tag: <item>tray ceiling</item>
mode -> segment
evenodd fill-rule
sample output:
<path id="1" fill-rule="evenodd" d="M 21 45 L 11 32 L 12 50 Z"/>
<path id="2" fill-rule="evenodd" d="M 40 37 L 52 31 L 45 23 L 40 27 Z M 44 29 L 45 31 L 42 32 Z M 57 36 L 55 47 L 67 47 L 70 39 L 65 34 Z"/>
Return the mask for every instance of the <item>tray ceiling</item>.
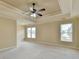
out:
<path id="1" fill-rule="evenodd" d="M 46 8 L 46 11 L 42 14 L 47 15 L 55 15 L 61 13 L 60 7 L 58 1 L 59 0 L 2 0 L 2 1 L 7 3 L 15 7 L 24 11 L 26 7 L 27 10 L 29 5 L 30 7 L 31 3 L 35 2 L 37 5 L 38 9 L 41 8 Z"/>

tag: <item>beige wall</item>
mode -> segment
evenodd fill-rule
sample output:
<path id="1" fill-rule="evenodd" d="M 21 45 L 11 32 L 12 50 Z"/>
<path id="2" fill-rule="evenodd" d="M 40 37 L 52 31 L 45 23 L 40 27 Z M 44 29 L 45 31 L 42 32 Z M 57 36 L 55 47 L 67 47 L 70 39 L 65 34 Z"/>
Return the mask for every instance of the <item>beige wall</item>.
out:
<path id="1" fill-rule="evenodd" d="M 79 19 L 78 22 L 78 36 L 77 34 L 78 40 L 78 48 L 79 46 Z"/>
<path id="2" fill-rule="evenodd" d="M 43 24 L 37 26 L 37 41 L 44 42 L 48 42 L 48 43 L 61 45 L 69 47 L 75 47 L 73 48 L 78 47 L 79 47 L 79 36 L 78 38 L 79 32 L 79 19 L 77 18 L 73 18 L 73 20 L 71 21 L 72 20 L 59 21 L 49 23 Z M 63 23 L 71 23 L 72 22 L 73 24 L 73 42 L 72 43 L 62 42 L 60 40 L 60 34 L 58 33 L 60 33 L 59 29 L 60 31 L 59 25 Z"/>
<path id="3" fill-rule="evenodd" d="M 9 19 L 0 17 L 0 49 L 12 47 L 16 46 L 16 21 L 14 20 Z"/>
<path id="4" fill-rule="evenodd" d="M 25 35 L 25 31 L 24 26 L 20 25 L 17 25 L 17 41 L 18 47 L 20 45 L 23 40 L 24 42 Z"/>
<path id="5" fill-rule="evenodd" d="M 78 47 L 79 49 L 79 18 L 74 18 L 75 26 L 74 24 L 74 28 L 75 38 L 76 45 L 75 43 L 76 47 Z"/>
<path id="6" fill-rule="evenodd" d="M 55 22 L 46 24 L 38 25 L 37 28 L 37 40 L 41 41 L 52 42 L 57 42 L 58 40 L 56 39 L 58 39 L 57 35 L 58 37 L 58 30 L 59 30 L 56 23 L 58 22 L 53 23 Z"/>
<path id="7" fill-rule="evenodd" d="M 36 26 L 37 28 L 37 35 L 36 39 L 35 39 L 32 41 L 45 42 L 52 44 L 62 45 L 66 47 L 68 47 L 79 48 L 79 35 L 78 37 L 79 33 L 79 18 L 78 17 L 74 17 L 76 18 L 73 18 L 69 20 L 60 21 L 56 21 L 49 23 L 41 24 Z M 60 26 L 59 28 L 60 24 L 64 24 L 62 23 L 72 23 L 73 25 L 73 42 L 72 43 L 64 42 L 60 41 Z M 28 27 L 30 26 L 26 26 L 26 28 Z M 28 40 L 27 38 L 26 36 L 26 40 Z M 30 40 L 33 40 L 32 39 L 28 39 Z M 33 26 L 33 25 L 32 24 L 32 26 Z"/>

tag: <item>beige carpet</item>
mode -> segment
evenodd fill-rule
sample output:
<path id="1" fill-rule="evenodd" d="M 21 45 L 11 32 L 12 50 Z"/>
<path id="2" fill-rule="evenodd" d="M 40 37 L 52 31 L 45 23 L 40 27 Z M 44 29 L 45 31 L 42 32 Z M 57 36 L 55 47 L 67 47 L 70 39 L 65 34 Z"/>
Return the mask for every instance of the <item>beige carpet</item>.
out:
<path id="1" fill-rule="evenodd" d="M 13 49 L 9 51 L 3 52 L 0 53 L 0 59 L 79 59 L 79 51 L 74 50 L 60 47 L 51 46 L 43 45 L 32 43 L 28 43 L 24 44 L 20 47 L 16 49 Z"/>

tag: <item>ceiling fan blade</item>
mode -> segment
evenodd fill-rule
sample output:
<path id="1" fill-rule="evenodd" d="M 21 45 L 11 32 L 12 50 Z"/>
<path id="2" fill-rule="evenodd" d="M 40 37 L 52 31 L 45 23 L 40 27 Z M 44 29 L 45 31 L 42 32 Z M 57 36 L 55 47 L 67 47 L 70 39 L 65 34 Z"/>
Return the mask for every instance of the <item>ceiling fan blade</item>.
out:
<path id="1" fill-rule="evenodd" d="M 45 11 L 47 9 L 43 8 L 38 11 Z"/>
<path id="2" fill-rule="evenodd" d="M 42 16 L 44 16 L 42 14 L 38 13 L 37 14 L 37 15 Z"/>
<path id="3" fill-rule="evenodd" d="M 33 3 L 32 2 L 33 7 L 31 8 L 30 9 L 32 13 L 34 13 L 38 10 L 35 9 L 35 5 L 37 4 Z"/>
<path id="4" fill-rule="evenodd" d="M 35 4 L 36 3 L 32 3 L 33 7 L 34 10 Z"/>
<path id="5" fill-rule="evenodd" d="M 30 11 L 33 11 L 33 9 L 34 8 L 30 7 Z"/>

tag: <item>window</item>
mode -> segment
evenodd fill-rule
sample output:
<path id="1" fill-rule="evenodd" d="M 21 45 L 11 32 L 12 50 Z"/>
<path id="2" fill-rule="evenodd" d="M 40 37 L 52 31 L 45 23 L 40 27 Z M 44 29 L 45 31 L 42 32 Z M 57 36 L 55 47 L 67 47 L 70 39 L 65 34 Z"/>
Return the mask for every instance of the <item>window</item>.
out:
<path id="1" fill-rule="evenodd" d="M 61 26 L 61 41 L 72 42 L 72 23 L 68 23 L 70 24 L 61 24 L 60 28 Z"/>
<path id="2" fill-rule="evenodd" d="M 34 27 L 31 27 L 27 28 L 27 38 L 36 38 L 36 28 Z"/>

